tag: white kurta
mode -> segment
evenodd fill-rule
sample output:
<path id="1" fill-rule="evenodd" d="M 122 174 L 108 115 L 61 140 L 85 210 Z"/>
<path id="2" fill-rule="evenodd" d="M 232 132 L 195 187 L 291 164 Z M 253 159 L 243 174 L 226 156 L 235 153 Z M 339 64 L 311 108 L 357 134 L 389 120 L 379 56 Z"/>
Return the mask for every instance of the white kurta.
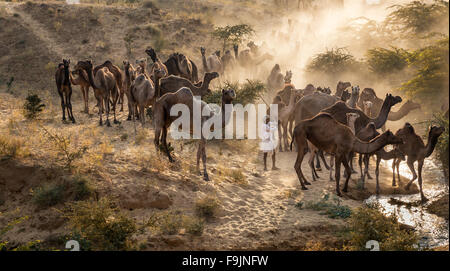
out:
<path id="1" fill-rule="evenodd" d="M 278 130 L 277 123 L 273 122 L 269 122 L 268 124 L 263 124 L 262 127 L 263 131 L 262 132 L 262 139 L 260 145 L 260 150 L 261 150 L 266 153 L 266 152 L 270 152 L 275 151 L 275 150 L 278 145 Z"/>

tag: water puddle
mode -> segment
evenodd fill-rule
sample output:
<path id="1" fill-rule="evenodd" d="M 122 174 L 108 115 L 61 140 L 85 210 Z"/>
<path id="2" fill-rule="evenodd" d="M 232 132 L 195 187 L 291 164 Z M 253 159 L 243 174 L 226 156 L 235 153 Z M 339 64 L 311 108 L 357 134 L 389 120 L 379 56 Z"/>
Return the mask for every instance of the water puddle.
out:
<path id="1" fill-rule="evenodd" d="M 367 203 L 373 203 L 377 202 L 380 206 L 382 212 L 388 215 L 396 214 L 399 222 L 413 227 L 418 231 L 421 237 L 420 246 L 432 248 L 449 244 L 449 223 L 444 219 L 428 212 L 426 208 L 431 202 L 436 200 L 446 193 L 448 193 L 448 187 L 445 183 L 444 175 L 434 159 L 429 159 L 424 161 L 423 174 L 423 180 L 424 194 L 430 200 L 425 204 L 420 206 L 420 197 L 419 193 L 412 195 L 392 195 L 372 196 L 365 201 Z M 402 183 L 405 184 L 412 176 L 405 161 L 400 164 L 400 174 L 402 177 Z M 382 161 L 382 166 L 392 172 L 392 161 Z"/>

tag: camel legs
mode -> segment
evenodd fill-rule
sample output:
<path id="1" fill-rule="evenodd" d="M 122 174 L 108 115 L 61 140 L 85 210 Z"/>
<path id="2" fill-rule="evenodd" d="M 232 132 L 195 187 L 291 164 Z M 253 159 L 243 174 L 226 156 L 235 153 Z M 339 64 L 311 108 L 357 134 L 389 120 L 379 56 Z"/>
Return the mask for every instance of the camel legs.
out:
<path id="1" fill-rule="evenodd" d="M 109 119 L 110 106 L 110 102 L 109 95 L 107 95 L 104 99 L 103 101 L 106 113 L 106 124 L 109 128 L 111 125 Z M 102 110 L 103 112 L 103 108 L 102 106 Z"/>
<path id="2" fill-rule="evenodd" d="M 162 135 L 161 139 L 163 146 L 164 150 L 166 153 L 170 162 L 174 162 L 174 160 L 171 156 L 168 148 L 166 138 L 167 140 L 167 129 L 165 126 L 162 130 Z M 156 141 L 156 138 L 155 139 Z"/>
<path id="3" fill-rule="evenodd" d="M 141 120 L 142 127 L 144 127 L 145 121 L 145 117 L 144 112 L 145 112 L 144 108 L 145 107 L 140 105 L 139 108 L 140 122 Z"/>
<path id="4" fill-rule="evenodd" d="M 316 181 L 317 178 L 320 178 L 316 172 L 314 168 L 314 159 L 317 155 L 317 149 L 313 148 L 309 148 L 309 159 L 308 163 L 311 169 L 311 172 L 313 181 Z M 309 144 L 310 146 L 313 144 Z"/>
<path id="5" fill-rule="evenodd" d="M 294 167 L 298 177 L 300 183 L 302 188 L 302 190 L 307 190 L 307 188 L 304 184 L 310 184 L 306 179 L 303 174 L 301 168 L 301 164 L 303 160 L 303 158 L 307 150 L 306 145 L 307 147 L 307 141 L 304 135 L 297 135 L 295 137 L 297 145 L 297 158 Z"/>
<path id="6" fill-rule="evenodd" d="M 63 114 L 62 120 L 64 121 L 66 120 L 65 113 L 65 108 L 64 97 L 60 90 L 58 88 L 58 92 L 60 96 L 61 100 L 62 116 Z"/>
<path id="7" fill-rule="evenodd" d="M 334 155 L 331 155 L 330 153 L 330 159 L 329 174 L 329 179 L 330 181 L 334 181 L 332 174 L 334 165 Z"/>
<path id="8" fill-rule="evenodd" d="M 381 160 L 381 158 L 378 154 L 376 157 L 376 167 L 375 171 L 376 179 L 376 194 L 378 195 L 380 191 L 379 182 L 379 167 Z M 395 162 L 395 159 L 394 160 Z"/>
<path id="9" fill-rule="evenodd" d="M 287 131 L 288 127 L 286 126 L 289 124 L 285 123 L 287 124 L 283 124 L 283 135 L 284 145 L 284 149 L 287 151 L 289 149 L 288 138 Z"/>
<path id="10" fill-rule="evenodd" d="M 410 159 L 409 158 L 408 156 L 407 163 L 407 164 L 410 170 L 413 174 L 413 178 L 409 181 L 405 187 L 406 190 L 409 190 L 410 186 L 414 181 L 417 177 L 416 170 L 415 172 L 414 165 L 414 161 Z"/>
<path id="11" fill-rule="evenodd" d="M 131 96 L 128 90 L 125 94 L 126 94 L 127 99 L 128 111 L 128 115 L 127 120 L 131 120 L 132 115 L 132 111 L 134 107 L 133 106 L 131 102 Z"/>
<path id="12" fill-rule="evenodd" d="M 425 196 L 423 192 L 422 183 L 422 170 L 424 162 L 424 160 L 419 160 L 418 163 L 418 180 L 420 192 L 422 204 L 423 203 L 427 201 L 429 200 L 425 197 Z"/>
<path id="13" fill-rule="evenodd" d="M 97 104 L 99 108 L 99 125 L 102 126 L 103 124 L 102 117 L 104 109 L 103 99 L 97 97 Z"/>
<path id="14" fill-rule="evenodd" d="M 324 165 L 327 170 L 330 168 L 326 161 L 324 154 L 322 150 L 320 150 L 319 149 L 318 154 L 322 160 L 322 161 Z"/>
<path id="15" fill-rule="evenodd" d="M 68 107 L 68 115 L 69 117 L 72 121 L 72 123 L 75 123 L 75 119 L 73 115 L 72 107 L 71 102 L 72 89 L 70 85 L 69 87 L 69 91 L 67 95 L 66 94 L 66 98 L 67 102 L 66 103 Z M 70 111 L 70 116 L 69 114 Z"/>
<path id="16" fill-rule="evenodd" d="M 401 161 L 399 158 L 398 160 L 396 160 L 397 177 L 399 185 L 400 185 L 401 180 L 400 177 L 399 169 L 399 165 Z"/>
<path id="17" fill-rule="evenodd" d="M 203 166 L 203 174 L 205 182 L 210 180 L 207 172 L 206 165 L 206 139 L 204 138 L 202 138 L 199 143 L 197 158 L 197 168 L 199 164 L 199 158 L 201 155 Z M 200 151 L 200 156 L 199 154 Z"/>
<path id="18" fill-rule="evenodd" d="M 89 86 L 86 87 L 84 86 L 79 87 L 81 88 L 82 96 L 83 94 L 83 99 L 85 107 L 84 112 L 85 113 L 89 114 L 88 99 L 89 101 Z"/>
<path id="19" fill-rule="evenodd" d="M 336 189 L 336 193 L 338 196 L 342 196 L 340 190 L 339 184 L 340 180 L 340 167 L 342 158 L 341 155 L 335 157 L 335 173 Z"/>
<path id="20" fill-rule="evenodd" d="M 344 155 L 343 156 L 342 162 L 345 168 L 345 170 L 347 173 L 347 175 L 345 183 L 343 190 L 343 192 L 347 192 L 348 190 L 348 183 L 351 176 L 351 168 L 348 162 L 347 157 L 348 156 Z"/>
<path id="21" fill-rule="evenodd" d="M 394 158 L 392 164 L 392 171 L 393 177 L 392 182 L 392 186 L 396 186 L 395 172 L 396 166 L 396 158 Z"/>

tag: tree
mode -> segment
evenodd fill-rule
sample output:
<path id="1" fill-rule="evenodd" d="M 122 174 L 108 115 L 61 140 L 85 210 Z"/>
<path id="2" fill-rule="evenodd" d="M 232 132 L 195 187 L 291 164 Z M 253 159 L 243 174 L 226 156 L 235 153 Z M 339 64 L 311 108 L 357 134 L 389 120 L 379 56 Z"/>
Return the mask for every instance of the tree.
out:
<path id="1" fill-rule="evenodd" d="M 219 40 L 223 43 L 223 51 L 225 51 L 227 47 L 231 44 L 240 44 L 247 38 L 255 34 L 253 29 L 250 25 L 244 24 L 235 25 L 231 26 L 228 25 L 224 27 L 215 27 L 215 29 L 212 33 L 213 37 Z"/>
<path id="2" fill-rule="evenodd" d="M 408 64 L 407 59 L 409 55 L 408 51 L 401 48 L 391 47 L 391 49 L 377 48 L 369 49 L 366 54 L 368 66 L 371 71 L 379 75 L 384 75 L 399 71 L 405 68 Z"/>

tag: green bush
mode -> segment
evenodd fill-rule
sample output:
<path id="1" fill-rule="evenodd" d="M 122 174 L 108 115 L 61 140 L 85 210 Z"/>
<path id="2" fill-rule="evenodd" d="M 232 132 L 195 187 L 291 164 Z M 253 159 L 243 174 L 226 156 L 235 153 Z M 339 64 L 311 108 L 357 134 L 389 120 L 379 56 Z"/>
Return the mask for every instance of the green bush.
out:
<path id="1" fill-rule="evenodd" d="M 349 220 L 349 239 L 345 247 L 346 250 L 353 250 L 360 251 L 367 250 L 365 247 L 368 240 L 376 240 L 380 245 L 380 250 L 385 251 L 406 251 L 417 250 L 418 236 L 414 231 L 405 229 L 402 228 L 395 215 L 387 217 L 379 210 L 377 205 L 359 207 L 352 214 Z"/>
<path id="2" fill-rule="evenodd" d="M 118 210 L 108 199 L 103 198 L 99 201 L 82 201 L 70 204 L 69 208 L 66 212 L 66 216 L 69 220 L 69 225 L 73 233 L 78 235 L 84 240 L 88 241 L 91 249 L 98 250 L 126 250 L 131 248 L 134 242 L 131 239 L 132 235 L 138 231 L 134 220 L 129 218 Z"/>
<path id="3" fill-rule="evenodd" d="M 26 98 L 26 100 L 23 106 L 24 111 L 23 112 L 24 116 L 28 119 L 33 120 L 31 119 L 36 119 L 43 110 L 45 106 L 40 99 L 37 94 L 29 94 Z"/>
<path id="4" fill-rule="evenodd" d="M 312 59 L 307 65 L 306 70 L 311 73 L 318 72 L 326 74 L 337 74 L 353 70 L 353 69 L 357 68 L 358 63 L 354 57 L 344 48 L 337 48 L 335 49 L 327 50 L 326 52 L 317 54 Z"/>
<path id="5" fill-rule="evenodd" d="M 375 48 L 368 50 L 366 55 L 368 64 L 371 71 L 375 73 L 380 75 L 384 75 L 399 71 L 405 68 L 408 64 L 407 60 L 408 56 L 408 52 L 402 48 L 391 47 L 391 49 L 379 48 Z"/>
<path id="6" fill-rule="evenodd" d="M 435 148 L 436 155 L 440 162 L 441 162 L 442 168 L 445 174 L 445 176 L 448 181 L 449 173 L 449 119 L 442 113 L 436 113 L 433 118 L 431 122 L 431 124 L 440 126 L 445 128 L 445 129 L 444 133 L 440 136 L 437 144 Z"/>
<path id="7" fill-rule="evenodd" d="M 198 236 L 202 235 L 204 229 L 205 223 L 203 219 L 189 216 L 186 216 L 184 219 L 183 223 L 185 228 L 186 228 L 187 233 Z"/>
<path id="8" fill-rule="evenodd" d="M 23 147 L 23 143 L 21 140 L 10 137 L 12 136 L 0 135 L 0 160 L 7 159 L 16 158 L 20 154 Z"/>
<path id="9" fill-rule="evenodd" d="M 267 91 L 265 84 L 258 80 L 247 80 L 247 82 L 240 84 L 237 82 L 231 82 L 227 81 L 217 87 L 213 92 L 201 99 L 207 103 L 212 103 L 221 104 L 222 94 L 222 89 L 234 89 L 236 96 L 234 100 L 233 99 L 233 104 L 242 104 L 243 106 L 255 103 L 258 98 Z"/>
<path id="10" fill-rule="evenodd" d="M 300 202 L 296 203 L 296 207 L 300 209 L 304 208 L 313 210 L 317 211 L 321 211 L 321 215 L 326 215 L 331 218 L 340 218 L 345 219 L 351 216 L 352 213 L 350 207 L 341 204 L 341 200 L 335 196 L 333 199 L 334 203 L 329 201 L 329 194 L 325 194 L 321 200 L 314 202 L 315 201 Z"/>

